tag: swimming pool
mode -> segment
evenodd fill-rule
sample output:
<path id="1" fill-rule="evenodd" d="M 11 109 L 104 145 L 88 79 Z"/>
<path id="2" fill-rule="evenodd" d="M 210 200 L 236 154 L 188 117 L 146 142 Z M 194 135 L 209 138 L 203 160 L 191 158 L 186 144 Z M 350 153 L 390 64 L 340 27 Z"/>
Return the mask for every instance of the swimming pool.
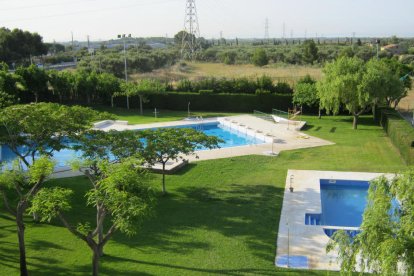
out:
<path id="1" fill-rule="evenodd" d="M 362 217 L 366 206 L 369 186 L 369 182 L 365 181 L 345 180 L 321 180 L 321 205 L 322 209 L 321 220 L 321 225 L 345 227 L 359 227 L 362 222 Z"/>
<path id="2" fill-rule="evenodd" d="M 209 123 L 205 123 L 186 125 L 174 126 L 174 128 L 190 128 L 198 130 L 203 132 L 207 135 L 211 136 L 215 136 L 223 140 L 223 142 L 219 144 L 220 148 L 226 148 L 250 145 L 262 144 L 266 142 L 265 141 L 256 137 L 251 136 L 246 134 L 224 126 L 217 122 L 213 122 Z M 69 149 L 65 149 L 54 153 L 54 158 L 57 162 L 56 167 L 66 167 L 69 161 L 70 161 L 77 157 L 81 156 L 81 152 L 77 152 L 73 150 Z M 8 163 L 12 162 L 17 156 L 6 146 L 0 146 L 0 161 Z M 69 141 L 67 141 L 69 147 L 73 144 Z M 197 150 L 207 150 L 204 148 L 200 148 Z M 24 148 L 19 149 L 24 153 Z"/>
<path id="3" fill-rule="evenodd" d="M 369 185 L 369 181 L 349 180 L 333 180 L 321 179 L 320 184 L 321 214 L 305 214 L 305 225 L 316 225 L 327 226 L 324 229 L 325 234 L 331 237 L 334 233 L 340 229 L 345 229 L 352 237 L 360 232 L 358 229 L 362 222 L 363 214 L 367 204 L 367 200 Z"/>

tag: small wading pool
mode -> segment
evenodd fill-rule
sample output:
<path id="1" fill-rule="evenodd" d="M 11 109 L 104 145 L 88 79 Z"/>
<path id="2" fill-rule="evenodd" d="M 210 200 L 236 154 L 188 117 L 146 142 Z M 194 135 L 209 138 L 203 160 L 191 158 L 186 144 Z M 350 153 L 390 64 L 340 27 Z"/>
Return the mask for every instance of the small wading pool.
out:
<path id="1" fill-rule="evenodd" d="M 352 237 L 360 231 L 356 229 L 361 226 L 364 211 L 366 207 L 369 185 L 369 181 L 345 180 L 332 180 L 320 179 L 320 193 L 322 214 L 305 214 L 305 225 L 316 225 L 329 226 L 323 230 L 330 238 L 338 229 L 347 228 L 356 228 L 352 230 L 347 229 L 347 231 Z"/>
<path id="2" fill-rule="evenodd" d="M 217 121 L 212 123 L 208 123 L 187 125 L 175 126 L 173 128 L 192 128 L 203 132 L 207 135 L 211 136 L 215 136 L 222 139 L 224 142 L 219 144 L 220 148 L 227 148 L 241 146 L 261 144 L 265 143 L 265 141 L 255 137 L 237 131 L 221 125 Z M 65 149 L 54 153 L 54 158 L 57 163 L 57 167 L 66 167 L 68 162 L 81 155 L 81 153 L 70 149 Z M 0 161 L 8 163 L 12 162 L 17 156 L 6 146 L 0 146 Z M 24 153 L 26 149 L 20 148 L 21 152 Z M 207 150 L 201 147 L 197 150 Z M 72 142 L 68 141 L 68 146 L 70 146 Z"/>

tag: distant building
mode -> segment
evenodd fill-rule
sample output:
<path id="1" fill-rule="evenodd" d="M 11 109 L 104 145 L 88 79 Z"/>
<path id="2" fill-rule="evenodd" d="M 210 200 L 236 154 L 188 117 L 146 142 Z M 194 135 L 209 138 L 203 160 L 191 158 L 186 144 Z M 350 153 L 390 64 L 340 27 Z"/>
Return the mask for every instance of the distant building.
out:
<path id="1" fill-rule="evenodd" d="M 385 51 L 391 53 L 395 55 L 399 55 L 404 53 L 405 49 L 398 44 L 391 44 L 381 47 L 381 51 Z"/>

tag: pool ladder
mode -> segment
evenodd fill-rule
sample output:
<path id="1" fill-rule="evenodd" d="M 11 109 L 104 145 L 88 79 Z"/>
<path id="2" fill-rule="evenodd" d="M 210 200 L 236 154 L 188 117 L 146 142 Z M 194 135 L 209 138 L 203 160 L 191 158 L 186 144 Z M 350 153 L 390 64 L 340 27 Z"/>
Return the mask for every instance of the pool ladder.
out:
<path id="1" fill-rule="evenodd" d="M 319 214 L 306 214 L 305 217 L 305 225 L 321 225 L 321 215 Z"/>
<path id="2" fill-rule="evenodd" d="M 204 129 L 202 122 L 204 121 L 203 117 L 201 115 L 200 117 L 196 117 L 196 119 L 199 123 L 196 125 L 195 129 L 198 131 L 203 131 Z"/>

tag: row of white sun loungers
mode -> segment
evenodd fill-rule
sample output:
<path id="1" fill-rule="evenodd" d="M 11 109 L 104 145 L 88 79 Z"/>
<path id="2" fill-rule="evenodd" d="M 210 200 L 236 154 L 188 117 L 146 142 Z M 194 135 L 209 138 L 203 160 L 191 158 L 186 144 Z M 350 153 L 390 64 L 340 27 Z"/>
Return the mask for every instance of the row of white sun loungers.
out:
<path id="1" fill-rule="evenodd" d="M 252 127 L 247 126 L 244 124 L 236 121 L 229 118 L 224 118 L 224 120 L 230 122 L 235 125 L 242 127 L 244 127 L 248 130 L 254 131 L 256 133 L 263 134 L 268 137 L 275 138 L 277 137 L 274 134 L 270 133 L 265 133 L 261 130 L 250 128 Z"/>

